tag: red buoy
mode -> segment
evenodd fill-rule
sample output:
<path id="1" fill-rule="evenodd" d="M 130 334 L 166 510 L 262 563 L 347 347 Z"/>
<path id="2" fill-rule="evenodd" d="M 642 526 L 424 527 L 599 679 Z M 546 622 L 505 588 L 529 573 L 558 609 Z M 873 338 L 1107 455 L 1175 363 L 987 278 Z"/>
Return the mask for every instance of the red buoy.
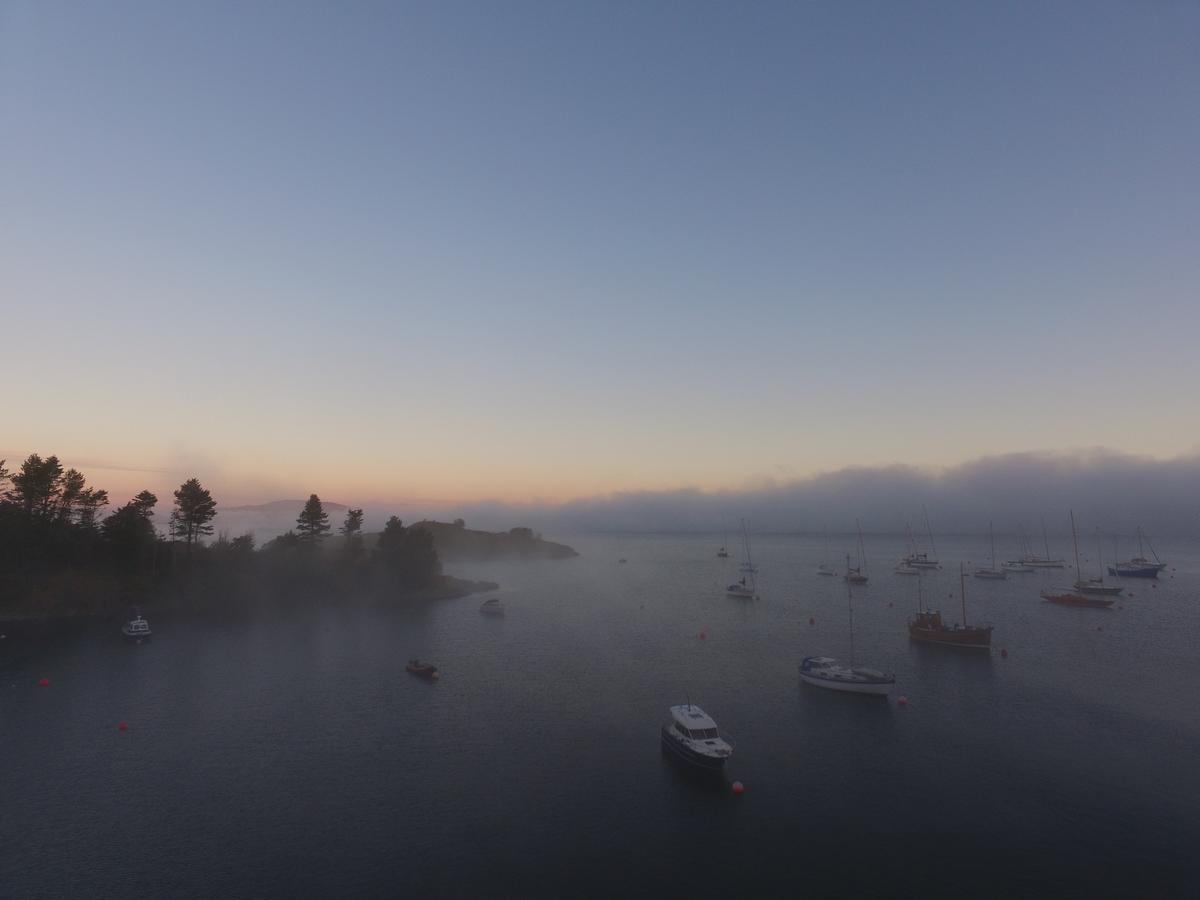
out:
<path id="1" fill-rule="evenodd" d="M 706 638 L 706 632 L 702 630 L 701 629 L 698 636 L 700 640 L 705 640 Z"/>
<path id="2" fill-rule="evenodd" d="M 745 790 L 743 783 L 739 781 L 735 781 L 732 785 L 732 790 L 733 794 L 740 796 Z"/>
<path id="3" fill-rule="evenodd" d="M 42 677 L 36 684 L 40 687 L 49 687 L 50 683 L 49 679 Z"/>
<path id="4" fill-rule="evenodd" d="M 897 698 L 897 704 L 900 706 L 907 706 L 909 702 L 907 696 L 902 695 Z"/>
<path id="5" fill-rule="evenodd" d="M 1001 658 L 1006 659 L 1007 659 L 1008 655 L 1008 653 L 1007 649 L 1002 648 L 1000 652 L 1000 654 Z"/>
<path id="6" fill-rule="evenodd" d="M 809 620 L 809 624 L 810 626 L 815 625 L 815 618 L 810 616 Z"/>
<path id="7" fill-rule="evenodd" d="M 128 724 L 124 721 L 120 721 L 117 725 L 117 729 L 123 732 L 128 730 Z"/>

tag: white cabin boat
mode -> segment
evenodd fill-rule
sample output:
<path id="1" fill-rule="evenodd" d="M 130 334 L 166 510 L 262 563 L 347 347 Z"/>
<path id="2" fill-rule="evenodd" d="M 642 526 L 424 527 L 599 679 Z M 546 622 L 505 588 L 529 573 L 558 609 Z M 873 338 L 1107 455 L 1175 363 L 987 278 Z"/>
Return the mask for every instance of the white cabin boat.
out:
<path id="1" fill-rule="evenodd" d="M 139 642 L 151 639 L 151 630 L 147 620 L 139 614 L 132 619 L 123 624 L 121 629 L 122 633 L 126 638 Z"/>
<path id="2" fill-rule="evenodd" d="M 696 704 L 687 704 L 669 707 L 670 718 L 661 727 L 662 746 L 681 762 L 707 770 L 720 770 L 733 752 L 733 746 L 727 738 L 721 735 L 715 721 Z"/>

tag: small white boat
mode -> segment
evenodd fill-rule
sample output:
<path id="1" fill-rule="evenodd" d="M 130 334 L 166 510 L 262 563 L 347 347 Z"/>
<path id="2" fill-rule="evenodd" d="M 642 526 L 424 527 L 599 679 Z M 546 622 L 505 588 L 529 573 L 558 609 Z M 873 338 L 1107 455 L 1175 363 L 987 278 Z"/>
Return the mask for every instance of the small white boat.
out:
<path id="1" fill-rule="evenodd" d="M 900 575 L 921 575 L 921 569 L 912 565 L 907 560 L 903 559 L 898 562 L 893 573 Z"/>
<path id="2" fill-rule="evenodd" d="M 126 638 L 139 642 L 151 639 L 151 630 L 147 621 L 140 614 L 123 624 L 121 629 L 122 633 Z"/>
<path id="3" fill-rule="evenodd" d="M 480 612 L 486 615 L 505 615 L 505 607 L 500 599 L 495 597 L 484 601 L 480 607 Z"/>
<path id="4" fill-rule="evenodd" d="M 895 676 L 872 669 L 842 664 L 838 660 L 827 657 L 806 657 L 799 666 L 800 679 L 808 684 L 818 687 L 846 692 L 875 695 L 887 695 L 895 685 Z"/>
<path id="5" fill-rule="evenodd" d="M 1002 569 L 1010 573 L 1030 573 L 1034 571 L 1034 567 L 1020 560 L 1011 560 L 1002 563 Z"/>
<path id="6" fill-rule="evenodd" d="M 824 576 L 836 576 L 840 573 L 831 566 L 824 564 L 820 564 L 817 569 L 817 574 Z"/>
<path id="7" fill-rule="evenodd" d="M 682 762 L 707 770 L 720 770 L 734 751 L 730 741 L 721 735 L 716 722 L 697 705 L 688 704 L 669 707 L 670 718 L 661 728 L 662 747 Z"/>
<path id="8" fill-rule="evenodd" d="M 744 578 L 741 581 L 728 585 L 726 589 L 726 594 L 730 596 L 752 599 L 756 599 L 756 595 L 754 587 L 746 583 Z"/>

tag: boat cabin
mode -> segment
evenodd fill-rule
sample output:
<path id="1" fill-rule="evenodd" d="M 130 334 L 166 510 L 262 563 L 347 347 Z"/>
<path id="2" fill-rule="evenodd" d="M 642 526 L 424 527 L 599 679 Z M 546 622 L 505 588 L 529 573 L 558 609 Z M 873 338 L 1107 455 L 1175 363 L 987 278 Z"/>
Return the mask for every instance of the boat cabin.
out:
<path id="1" fill-rule="evenodd" d="M 686 738 L 699 741 L 720 739 L 719 731 L 716 722 L 696 705 L 681 705 L 671 707 L 672 727 L 678 734 Z"/>
<path id="2" fill-rule="evenodd" d="M 939 611 L 922 611 L 917 613 L 913 623 L 913 627 L 928 629 L 941 629 L 946 627 Z"/>

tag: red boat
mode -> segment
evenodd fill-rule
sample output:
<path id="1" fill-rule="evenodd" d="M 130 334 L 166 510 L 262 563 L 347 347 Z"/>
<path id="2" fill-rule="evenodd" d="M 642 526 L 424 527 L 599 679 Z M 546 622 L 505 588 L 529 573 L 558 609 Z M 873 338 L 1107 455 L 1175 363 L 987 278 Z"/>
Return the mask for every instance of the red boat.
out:
<path id="1" fill-rule="evenodd" d="M 991 645 L 992 626 L 948 625 L 943 622 L 940 611 L 923 611 L 917 613 L 915 618 L 909 621 L 910 639 L 926 642 L 944 644 L 966 648 L 988 649 Z"/>
<path id="2" fill-rule="evenodd" d="M 1087 596 L 1075 593 L 1066 593 L 1056 594 L 1046 591 L 1040 595 L 1044 601 L 1061 605 L 1081 607 L 1110 608 L 1116 600 L 1097 596 Z"/>
<path id="3" fill-rule="evenodd" d="M 412 658 L 405 667 L 408 672 L 431 680 L 439 677 L 437 668 L 431 664 Z"/>
<path id="4" fill-rule="evenodd" d="M 910 639 L 925 642 L 975 649 L 990 649 L 993 626 L 974 626 L 966 624 L 965 589 L 965 571 L 960 564 L 960 585 L 962 604 L 963 624 L 946 625 L 939 611 L 919 610 L 914 618 L 909 621 Z"/>

